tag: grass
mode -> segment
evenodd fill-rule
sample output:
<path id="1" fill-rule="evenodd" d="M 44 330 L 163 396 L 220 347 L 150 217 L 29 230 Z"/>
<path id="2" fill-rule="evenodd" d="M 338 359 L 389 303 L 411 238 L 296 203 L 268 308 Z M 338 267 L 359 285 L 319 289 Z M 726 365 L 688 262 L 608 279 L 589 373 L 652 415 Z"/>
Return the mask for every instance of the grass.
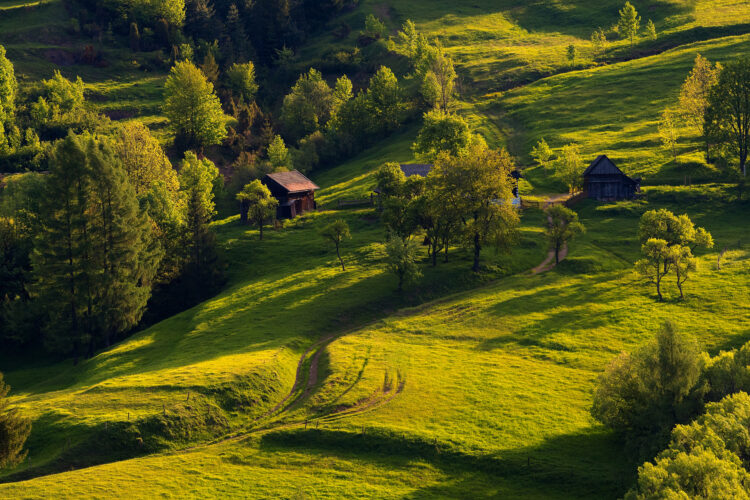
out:
<path id="1" fill-rule="evenodd" d="M 555 148 L 572 141 L 580 143 L 587 158 L 607 152 L 628 174 L 646 176 L 645 201 L 610 204 L 583 203 L 577 207 L 588 232 L 572 244 L 568 258 L 553 271 L 534 277 L 527 272 L 546 256 L 539 210 L 524 213 L 520 244 L 511 255 L 484 254 L 486 267 L 480 275 L 469 273 L 470 255 L 453 248 L 450 262 L 433 269 L 424 264 L 424 279 L 401 296 L 394 293 L 395 280 L 381 264 L 382 227 L 372 209 L 321 212 L 303 217 L 257 241 L 258 231 L 238 225 L 236 216 L 215 222 L 230 282 L 217 297 L 151 327 L 80 364 L 1 360 L 14 402 L 35 420 L 26 463 L 0 477 L 0 497 L 179 497 L 384 498 L 612 498 L 625 493 L 636 467 L 622 456 L 620 444 L 587 414 L 596 378 L 612 357 L 647 340 L 666 318 L 697 336 L 703 347 L 713 353 L 744 344 L 750 332 L 750 310 L 742 299 L 750 290 L 746 210 L 727 185 L 676 186 L 685 175 L 707 181 L 715 175 L 701 160 L 695 137 L 686 137 L 677 163 L 659 150 L 655 124 L 662 109 L 672 104 L 697 52 L 713 60 L 727 60 L 750 49 L 750 7 L 736 0 L 661 0 L 637 7 L 656 22 L 661 37 L 655 42 L 641 40 L 632 54 L 620 40 L 609 47 L 609 66 L 594 62 L 587 39 L 595 27 L 612 25 L 621 2 L 477 0 L 473 3 L 364 0 L 339 20 L 351 24 L 354 33 L 342 41 L 321 33 L 298 52 L 298 67 L 316 63 L 325 52 L 352 48 L 366 13 L 375 12 L 394 30 L 409 17 L 431 38 L 439 37 L 458 63 L 463 98 L 458 110 L 494 144 L 505 144 L 527 165 L 529 148 L 542 136 Z M 66 77 L 83 76 L 91 105 L 117 119 L 140 119 L 159 132 L 165 125 L 160 109 L 164 71 L 144 71 L 154 54 L 139 54 L 135 64 L 129 51 L 104 44 L 105 67 L 60 64 L 92 41 L 72 33 L 61 2 L 51 0 L 37 7 L 15 0 L 0 0 L 0 40 L 14 61 L 23 88 L 60 69 Z M 641 212 L 662 206 L 687 214 L 714 234 L 717 248 L 700 255 L 701 267 L 687 285 L 688 300 L 679 302 L 670 283 L 664 305 L 631 271 L 639 252 L 635 234 Z M 314 172 L 320 206 L 334 209 L 337 200 L 368 197 L 374 184 L 373 170 L 384 161 L 409 161 L 417 126 L 412 126 L 342 165 Z M 334 253 L 318 235 L 319 227 L 340 216 L 350 224 L 354 238 L 343 248 L 348 271 L 341 273 Z M 524 190 L 536 196 L 561 189 L 546 173 L 530 167 Z M 574 67 L 564 59 L 565 47 L 573 42 L 582 54 Z M 729 247 L 720 272 L 714 269 L 718 251 Z M 293 387 L 300 358 L 304 385 Z M 273 411 L 291 391 L 294 403 Z M 307 373 L 316 365 L 317 380 Z"/>
<path id="2" fill-rule="evenodd" d="M 392 294 L 393 280 L 369 259 L 380 229 L 367 220 L 367 211 L 322 214 L 304 219 L 262 243 L 251 239 L 257 233 L 234 226 L 234 218 L 218 224 L 231 272 L 230 288 L 215 299 L 149 329 L 79 367 L 53 367 L 42 373 L 9 372 L 8 379 L 17 386 L 15 400 L 39 420 L 34 431 L 49 434 L 65 429 L 44 420 L 52 413 L 91 432 L 93 422 L 122 420 L 126 406 L 144 417 L 162 413 L 161 403 L 183 398 L 187 390 L 212 402 L 211 388 L 233 385 L 256 370 L 262 380 L 273 380 L 265 409 L 290 389 L 295 361 L 313 339 L 330 333 L 344 334 L 321 352 L 320 368 L 324 375 L 308 399 L 271 419 L 263 432 L 181 452 L 179 443 L 154 455 L 0 486 L 0 494 L 29 496 L 52 491 L 64 496 L 123 495 L 138 484 L 143 496 L 179 491 L 192 496 L 235 495 L 332 498 L 351 495 L 372 498 L 455 496 L 547 498 L 613 498 L 626 489 L 635 466 L 622 457 L 619 444 L 590 418 L 588 411 L 596 378 L 611 357 L 648 340 L 664 319 L 671 319 L 698 337 L 703 347 L 712 352 L 740 345 L 748 339 L 750 310 L 738 297 L 750 292 L 744 205 L 715 201 L 732 198 L 721 185 L 708 192 L 685 188 L 649 188 L 646 202 L 599 205 L 587 202 L 578 208 L 588 233 L 572 244 L 569 258 L 551 273 L 532 277 L 522 272 L 540 258 L 540 212 L 526 213 L 523 242 L 509 269 L 518 273 L 423 305 L 397 310 Z M 635 233 L 641 212 L 660 206 L 687 212 L 716 236 L 717 248 L 702 255 L 700 270 L 689 283 L 687 301 L 679 302 L 671 286 L 666 304 L 656 303 L 651 289 L 632 275 L 632 262 L 639 256 Z M 336 272 L 334 255 L 310 238 L 318 224 L 342 214 L 354 228 L 355 240 L 347 250 L 351 271 Z M 464 287 L 468 257 L 458 252 L 456 263 L 428 273 L 417 294 L 427 294 L 426 289 L 453 280 L 444 290 Z M 253 406 L 225 413 L 229 427 L 240 431 L 260 409 Z M 729 246 L 721 272 L 715 270 L 716 251 Z M 250 385 L 247 393 L 261 392 L 262 384 Z M 49 378 L 52 372 L 65 372 L 64 378 Z M 31 463 L 43 450 L 31 449 Z M 242 265 L 251 257 L 256 265 Z"/>

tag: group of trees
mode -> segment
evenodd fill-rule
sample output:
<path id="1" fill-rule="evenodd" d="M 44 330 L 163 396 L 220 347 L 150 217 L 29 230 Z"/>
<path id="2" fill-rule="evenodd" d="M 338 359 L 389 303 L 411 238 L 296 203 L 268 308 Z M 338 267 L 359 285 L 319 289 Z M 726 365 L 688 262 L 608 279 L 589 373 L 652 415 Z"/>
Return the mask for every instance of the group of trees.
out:
<path id="1" fill-rule="evenodd" d="M 573 193 L 581 189 L 583 180 L 582 176 L 585 166 L 580 146 L 574 143 L 567 144 L 556 154 L 543 137 L 534 147 L 531 152 L 531 156 L 539 166 L 547 170 L 551 170 L 555 179 L 568 188 L 569 192 Z"/>
<path id="2" fill-rule="evenodd" d="M 643 256 L 635 265 L 637 272 L 651 283 L 655 285 L 659 301 L 663 301 L 662 284 L 664 278 L 673 272 L 675 277 L 675 282 L 680 294 L 680 298 L 684 299 L 684 284 L 690 277 L 691 273 L 697 269 L 697 261 L 693 255 L 693 251 L 698 247 L 712 248 L 714 244 L 711 234 L 701 227 L 696 228 L 694 224 L 686 214 L 676 216 L 670 211 L 665 209 L 647 211 L 641 218 L 638 235 Z"/>
<path id="3" fill-rule="evenodd" d="M 679 100 L 676 107 L 669 107 L 664 110 L 660 119 L 658 129 L 662 144 L 676 159 L 679 154 L 679 142 L 685 130 L 683 123 L 703 142 L 706 161 L 713 162 L 719 160 L 727 166 L 735 165 L 734 176 L 742 183 L 746 175 L 748 154 L 750 150 L 750 59 L 744 58 L 731 61 L 725 65 L 711 62 L 698 53 L 691 71 L 680 89 Z"/>
<path id="4" fill-rule="evenodd" d="M 475 144 L 465 154 L 456 156 L 444 151 L 439 154 L 432 169 L 426 178 L 418 176 L 406 177 L 398 164 L 388 163 L 382 166 L 376 174 L 383 210 L 382 216 L 389 235 L 389 242 L 386 248 L 390 265 L 399 277 L 400 286 L 415 275 L 416 267 L 411 265 L 417 257 L 414 239 L 418 234 L 424 236 L 433 266 L 437 265 L 438 255 L 442 253 L 447 261 L 450 246 L 456 244 L 466 246 L 473 255 L 472 270 L 479 271 L 482 251 L 487 245 L 508 250 L 516 240 L 519 215 L 513 204 L 513 180 L 511 173 L 516 167 L 506 150 L 493 151 L 483 144 Z"/>
<path id="5" fill-rule="evenodd" d="M 748 488 L 750 447 L 747 436 L 750 410 L 750 369 L 750 344 L 712 357 L 700 350 L 694 338 L 679 332 L 673 324 L 666 323 L 653 340 L 631 353 L 623 353 L 613 360 L 601 377 L 594 395 L 593 416 L 620 435 L 636 455 L 651 456 L 666 445 L 652 462 L 647 462 L 640 468 L 637 483 L 625 498 L 635 499 L 658 498 L 746 498 L 750 492 Z"/>

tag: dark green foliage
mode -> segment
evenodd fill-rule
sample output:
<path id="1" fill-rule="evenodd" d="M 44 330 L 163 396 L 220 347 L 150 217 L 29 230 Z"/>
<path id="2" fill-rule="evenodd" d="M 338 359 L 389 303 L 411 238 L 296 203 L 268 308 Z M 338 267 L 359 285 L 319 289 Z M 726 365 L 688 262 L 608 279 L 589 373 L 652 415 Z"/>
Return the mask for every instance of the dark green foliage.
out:
<path id="1" fill-rule="evenodd" d="M 674 424 L 687 422 L 700 411 L 706 389 L 700 380 L 703 361 L 696 342 L 693 338 L 677 332 L 673 324 L 667 322 L 657 334 L 655 339 L 631 354 L 623 353 L 614 359 L 600 378 L 594 397 L 592 415 L 608 427 L 625 437 L 630 446 L 639 447 L 641 452 L 653 451 L 662 446 Z"/>
<path id="2" fill-rule="evenodd" d="M 45 341 L 48 348 L 65 353 L 82 354 L 84 347 L 91 356 L 96 347 L 110 344 L 112 338 L 136 325 L 144 312 L 160 256 L 158 248 L 152 237 L 148 217 L 139 208 L 134 191 L 117 159 L 106 145 L 90 136 L 75 136 L 71 134 L 56 147 L 41 209 L 40 230 L 32 257 L 34 276 L 34 293 L 47 314 Z"/>
<path id="3" fill-rule="evenodd" d="M 711 143 L 720 145 L 729 150 L 736 159 L 741 175 L 746 177 L 746 167 L 748 155 L 750 151 L 750 58 L 744 57 L 729 63 L 721 72 L 718 82 L 710 91 L 706 116 L 706 133 Z"/>
<path id="4" fill-rule="evenodd" d="M 11 388 L 4 382 L 2 374 L 0 374 L 0 469 L 15 465 L 20 462 L 25 458 L 27 453 L 23 449 L 24 445 L 31 431 L 31 421 L 19 415 L 17 410 L 8 408 L 7 395 Z"/>

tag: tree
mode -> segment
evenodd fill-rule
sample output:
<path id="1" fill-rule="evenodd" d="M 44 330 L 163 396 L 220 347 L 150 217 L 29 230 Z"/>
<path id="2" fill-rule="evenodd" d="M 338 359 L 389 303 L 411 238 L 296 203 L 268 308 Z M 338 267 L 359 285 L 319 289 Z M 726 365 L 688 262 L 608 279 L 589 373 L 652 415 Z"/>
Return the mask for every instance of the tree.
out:
<path id="1" fill-rule="evenodd" d="M 165 97 L 164 112 L 170 121 L 170 125 L 180 140 L 184 140 L 188 146 L 203 147 L 221 143 L 226 136 L 226 123 L 219 99 L 215 94 L 213 86 L 206 78 L 204 74 L 189 61 L 178 61 L 173 68 L 165 84 Z"/>
<path id="2" fill-rule="evenodd" d="M 663 301 L 661 289 L 661 284 L 663 279 L 669 272 L 673 263 L 672 258 L 673 254 L 668 242 L 662 239 L 652 238 L 642 244 L 641 249 L 644 258 L 636 262 L 635 266 L 638 273 L 655 285 L 659 301 Z"/>
<path id="3" fill-rule="evenodd" d="M 419 250 L 419 246 L 416 241 L 409 239 L 405 240 L 397 236 L 393 236 L 385 245 L 385 261 L 387 266 L 398 278 L 398 285 L 397 289 L 399 292 L 403 291 L 403 285 L 414 281 L 421 277 L 421 272 L 417 264 Z"/>
<path id="4" fill-rule="evenodd" d="M 369 112 L 370 128 L 377 132 L 392 132 L 400 125 L 405 107 L 401 88 L 396 77 L 389 68 L 382 66 L 370 80 L 366 96 L 367 107 Z"/>
<path id="5" fill-rule="evenodd" d="M 306 74 L 302 74 L 292 88 L 290 93 L 284 98 L 281 117 L 285 127 L 297 140 L 317 130 L 330 119 L 332 108 L 332 90 L 318 70 L 311 68 Z"/>
<path id="6" fill-rule="evenodd" d="M 747 429 L 750 424 L 747 417 L 750 412 L 750 398 L 744 391 L 727 397 L 716 403 L 707 404 L 706 413 L 688 425 L 678 425 L 674 428 L 669 446 L 657 456 L 653 463 L 647 462 L 639 467 L 637 483 L 624 498 L 631 500 L 658 498 L 750 498 L 750 475 L 745 468 L 750 450 Z"/>
<path id="7" fill-rule="evenodd" d="M 207 80 L 215 85 L 219 78 L 219 67 L 215 59 L 213 52 L 209 50 L 206 53 L 200 68 Z"/>
<path id="8" fill-rule="evenodd" d="M 635 8 L 630 2 L 626 2 L 624 6 L 619 13 L 620 16 L 617 27 L 621 38 L 630 40 L 631 48 L 634 44 L 635 38 L 638 34 L 640 27 L 641 18 Z"/>
<path id="9" fill-rule="evenodd" d="M 659 135 L 664 149 L 670 152 L 675 160 L 678 158 L 677 145 L 679 138 L 679 131 L 675 122 L 676 111 L 667 108 L 662 113 L 658 126 Z"/>
<path id="10" fill-rule="evenodd" d="M 394 162 L 389 162 L 380 166 L 375 173 L 375 177 L 377 188 L 380 192 L 379 195 L 384 199 L 401 196 L 404 184 L 406 183 L 406 177 L 399 164 Z"/>
<path id="11" fill-rule="evenodd" d="M 630 354 L 622 353 L 612 361 L 601 376 L 595 390 L 591 412 L 594 418 L 627 439 L 630 444 L 640 443 L 649 448 L 664 442 L 674 424 L 689 421 L 701 407 L 703 389 L 699 382 L 703 360 L 695 339 L 678 332 L 672 323 L 667 322 L 661 328 L 654 339 Z"/>
<path id="12" fill-rule="evenodd" d="M 576 48 L 574 44 L 570 44 L 567 48 L 566 51 L 566 55 L 568 60 L 571 64 L 575 64 L 576 54 Z"/>
<path id="13" fill-rule="evenodd" d="M 332 97 L 331 113 L 332 117 L 336 115 L 341 107 L 353 98 L 353 85 L 350 79 L 345 74 L 337 79 L 333 90 Z"/>
<path id="14" fill-rule="evenodd" d="M 31 421 L 20 415 L 16 409 L 9 409 L 8 404 L 7 396 L 10 391 L 10 387 L 4 382 L 2 374 L 0 374 L 0 469 L 14 466 L 24 460 L 27 454 L 23 449 L 25 443 L 31 431 Z"/>
<path id="15" fill-rule="evenodd" d="M 321 236 L 328 241 L 330 241 L 335 247 L 337 256 L 342 267 L 342 271 L 346 271 L 345 265 L 340 253 L 340 247 L 344 239 L 349 239 L 351 236 L 349 227 L 345 221 L 340 218 L 324 227 L 321 231 Z"/>
<path id="16" fill-rule="evenodd" d="M 220 173 L 214 164 L 206 158 L 200 159 L 192 152 L 187 151 L 180 166 L 179 175 L 180 189 L 186 201 L 187 247 L 189 254 L 189 261 L 194 271 L 199 272 L 204 265 L 212 265 L 215 260 L 215 237 L 209 226 L 210 222 L 216 214 L 214 198 L 214 185 L 220 177 Z"/>
<path id="17" fill-rule="evenodd" d="M 226 75 L 228 81 L 228 85 L 236 95 L 243 99 L 247 103 L 253 102 L 259 87 L 256 81 L 255 70 L 254 64 L 250 61 L 246 63 L 235 63 L 227 70 Z"/>
<path id="18" fill-rule="evenodd" d="M 562 148 L 562 152 L 555 163 L 555 176 L 566 185 L 567 185 L 571 194 L 581 187 L 582 179 L 582 175 L 584 168 L 583 160 L 581 155 L 580 146 L 576 144 L 568 144 Z"/>
<path id="19" fill-rule="evenodd" d="M 697 269 L 697 260 L 693 257 L 691 249 L 686 246 L 673 246 L 671 254 L 669 258 L 673 263 L 676 277 L 676 281 L 680 294 L 680 299 L 684 299 L 683 284 L 689 279 L 690 273 Z"/>
<path id="20" fill-rule="evenodd" d="M 0 44 L 0 125 L 8 125 L 14 117 L 15 113 L 15 105 L 17 90 L 17 84 L 13 64 L 6 58 L 6 49 Z"/>
<path id="21" fill-rule="evenodd" d="M 259 229 L 259 239 L 263 240 L 263 226 L 265 221 L 274 216 L 279 201 L 271 195 L 270 191 L 261 181 L 256 179 L 244 187 L 237 197 L 246 214 L 245 219 L 258 225 Z"/>
<path id="22" fill-rule="evenodd" d="M 140 47 L 141 39 L 137 23 L 131 21 L 130 25 L 129 38 L 129 43 L 131 51 L 136 52 L 140 52 Z"/>
<path id="23" fill-rule="evenodd" d="M 591 36 L 591 41 L 596 55 L 602 55 L 605 51 L 608 40 L 605 31 L 601 28 L 599 28 L 593 32 Z"/>
<path id="24" fill-rule="evenodd" d="M 724 145 L 730 149 L 738 158 L 740 171 L 745 177 L 747 159 L 750 148 L 750 58 L 744 57 L 727 64 L 720 74 L 717 84 L 713 86 L 709 94 L 706 116 L 706 125 L 707 135 L 713 143 Z"/>
<path id="25" fill-rule="evenodd" d="M 680 89 L 679 108 L 683 117 L 696 131 L 704 139 L 706 150 L 706 159 L 709 155 L 709 142 L 705 132 L 706 116 L 709 104 L 709 96 L 712 89 L 717 84 L 722 68 L 719 63 L 713 64 L 698 53 L 693 68 Z"/>
<path id="26" fill-rule="evenodd" d="M 292 168 L 292 159 L 288 149 L 280 135 L 275 135 L 267 150 L 267 155 L 270 163 L 274 170 L 288 170 Z"/>
<path id="27" fill-rule="evenodd" d="M 638 237 L 640 242 L 644 243 L 653 238 L 665 240 L 668 245 L 688 246 L 693 250 L 698 246 L 709 248 L 714 246 L 713 237 L 703 228 L 697 228 L 686 213 L 678 216 L 666 209 L 646 211 L 642 216 L 639 225 Z"/>
<path id="28" fill-rule="evenodd" d="M 458 158 L 443 153 L 437 159 L 434 169 L 440 183 L 447 187 L 444 201 L 452 206 L 465 222 L 463 226 L 464 240 L 472 248 L 474 256 L 472 270 L 479 272 L 481 249 L 489 243 L 500 249 L 508 249 L 515 240 L 520 217 L 511 202 L 513 196 L 512 191 L 511 172 L 514 168 L 513 162 L 506 150 L 492 151 L 482 144 L 472 146 L 465 156 Z"/>
<path id="29" fill-rule="evenodd" d="M 452 59 L 445 53 L 442 45 L 438 42 L 423 81 L 421 92 L 426 101 L 436 108 L 447 113 L 452 102 L 455 92 L 455 81 L 457 77 Z"/>
<path id="30" fill-rule="evenodd" d="M 53 150 L 50 172 L 46 179 L 46 191 L 41 210 L 41 227 L 32 258 L 35 294 L 49 317 L 46 328 L 48 346 L 55 350 L 76 355 L 87 345 L 90 357 L 98 345 L 108 346 L 113 336 L 128 330 L 138 323 L 145 309 L 160 256 L 152 237 L 148 217 L 139 209 L 135 194 L 118 160 L 106 143 L 97 141 L 91 136 L 75 136 L 71 134 Z"/>
<path id="31" fill-rule="evenodd" d="M 437 109 L 424 113 L 424 123 L 412 148 L 417 158 L 422 161 L 432 162 L 438 157 L 440 153 L 445 152 L 452 156 L 460 156 L 464 154 L 472 142 L 472 134 L 466 121 L 461 117 Z"/>
<path id="32" fill-rule="evenodd" d="M 652 20 L 649 20 L 646 27 L 646 32 L 650 39 L 655 40 L 658 38 L 657 30 L 655 25 Z"/>
<path id="33" fill-rule="evenodd" d="M 551 161 L 554 155 L 552 150 L 547 143 L 543 137 L 531 151 L 531 156 L 537 163 L 539 165 L 545 169 L 549 168 L 553 165 Z"/>
<path id="34" fill-rule="evenodd" d="M 374 39 L 378 39 L 382 37 L 386 33 L 387 29 L 384 23 L 379 19 L 372 14 L 368 14 L 365 20 L 365 28 L 363 33 L 364 35 Z"/>
<path id="35" fill-rule="evenodd" d="M 562 247 L 575 237 L 585 232 L 585 228 L 583 224 L 579 222 L 577 213 L 561 204 L 552 204 L 545 210 L 548 220 L 548 225 L 546 231 L 546 236 L 555 252 L 555 262 L 559 264 L 559 253 Z"/>
<path id="36" fill-rule="evenodd" d="M 454 205 L 446 203 L 445 199 L 450 197 L 450 187 L 443 184 L 438 177 L 430 173 L 427 178 L 427 184 L 423 193 L 418 201 L 416 209 L 420 226 L 425 230 L 429 245 L 431 261 L 434 268 L 437 264 L 437 259 L 439 251 L 444 250 L 444 261 L 448 262 L 448 255 L 449 245 L 457 239 L 461 222 L 461 214 L 456 211 Z"/>

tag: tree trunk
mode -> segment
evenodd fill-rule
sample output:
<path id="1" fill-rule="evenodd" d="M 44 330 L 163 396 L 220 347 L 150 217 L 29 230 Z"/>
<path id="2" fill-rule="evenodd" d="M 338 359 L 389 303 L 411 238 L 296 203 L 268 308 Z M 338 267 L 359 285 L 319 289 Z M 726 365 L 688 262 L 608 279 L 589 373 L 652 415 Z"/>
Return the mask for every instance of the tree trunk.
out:
<path id="1" fill-rule="evenodd" d="M 444 262 L 447 263 L 449 262 L 449 257 L 448 259 L 449 253 L 449 245 L 447 240 L 445 240 L 444 243 Z"/>
<path id="2" fill-rule="evenodd" d="M 262 240 L 263 240 L 263 220 L 260 220 L 259 223 L 259 239 Z"/>
<path id="3" fill-rule="evenodd" d="M 559 264 L 559 256 L 560 244 L 558 240 L 555 245 L 555 261 L 556 265 Z"/>
<path id="4" fill-rule="evenodd" d="M 243 225 L 247 225 L 248 221 L 248 212 L 249 208 L 245 202 L 241 202 L 240 205 L 240 223 Z"/>
<path id="5" fill-rule="evenodd" d="M 661 293 L 660 286 L 661 278 L 657 278 L 656 282 L 656 286 L 657 290 L 658 299 L 661 303 L 663 300 L 663 298 Z"/>
<path id="6" fill-rule="evenodd" d="M 339 246 L 337 243 L 336 248 L 337 256 L 340 262 L 342 269 L 342 271 L 346 271 L 345 266 L 340 254 Z"/>
<path id="7" fill-rule="evenodd" d="M 474 260 L 472 269 L 474 272 L 478 272 L 480 268 L 480 254 L 481 250 L 480 237 L 479 233 L 475 233 L 474 238 Z"/>

